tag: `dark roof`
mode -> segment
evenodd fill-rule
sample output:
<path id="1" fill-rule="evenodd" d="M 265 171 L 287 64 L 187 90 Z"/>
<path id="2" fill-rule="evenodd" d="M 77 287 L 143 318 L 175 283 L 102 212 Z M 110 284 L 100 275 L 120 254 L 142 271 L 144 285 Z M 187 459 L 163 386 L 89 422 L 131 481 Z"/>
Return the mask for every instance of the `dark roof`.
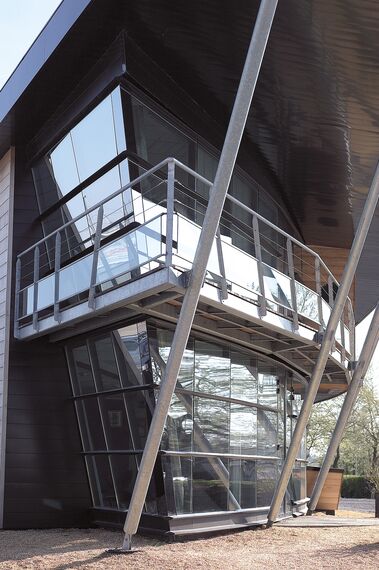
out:
<path id="1" fill-rule="evenodd" d="M 279 4 L 247 126 L 247 135 L 257 148 L 291 207 L 307 244 L 340 247 L 350 247 L 379 152 L 379 4 L 370 0 L 284 0 Z M 10 143 L 29 136 L 42 111 L 48 114 L 62 99 L 62 93 L 68 85 L 76 85 L 84 73 L 105 49 L 117 32 L 126 29 L 146 53 L 152 57 L 181 86 L 222 124 L 227 122 L 259 4 L 258 0 L 172 2 L 172 0 L 64 0 L 0 93 L 0 154 Z M 377 303 L 379 279 L 379 214 L 378 209 L 357 274 L 356 291 L 358 320 Z"/>

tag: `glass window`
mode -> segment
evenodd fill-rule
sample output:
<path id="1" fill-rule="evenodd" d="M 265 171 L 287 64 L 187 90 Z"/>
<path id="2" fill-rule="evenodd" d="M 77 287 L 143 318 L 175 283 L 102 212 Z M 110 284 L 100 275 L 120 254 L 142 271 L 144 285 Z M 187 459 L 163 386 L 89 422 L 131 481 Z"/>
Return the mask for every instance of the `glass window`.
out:
<path id="1" fill-rule="evenodd" d="M 258 397 L 258 382 L 257 359 L 248 355 L 235 351 L 231 351 L 231 397 L 237 399 L 255 403 L 257 403 Z"/>
<path id="2" fill-rule="evenodd" d="M 132 97 L 131 102 L 134 130 L 136 154 L 153 166 L 157 164 L 168 157 L 174 157 L 178 160 L 186 165 L 194 167 L 194 142 L 182 132 L 168 123 L 166 120 L 159 116 L 137 100 Z M 189 185 L 189 176 L 185 172 L 177 170 L 177 179 L 187 186 Z"/>
<path id="3" fill-rule="evenodd" d="M 143 450 L 144 448 L 149 427 L 155 404 L 154 395 L 152 390 L 139 390 L 125 393 L 125 398 L 129 420 L 132 431 L 132 435 L 134 443 L 135 449 L 139 450 Z"/>
<path id="4" fill-rule="evenodd" d="M 230 406 L 229 402 L 207 399 L 198 397 L 194 397 L 194 424 L 200 429 L 211 452 L 218 453 L 229 453 L 229 414 Z M 195 439 L 194 445 L 195 451 L 204 451 Z"/>
<path id="5" fill-rule="evenodd" d="M 231 404 L 230 415 L 230 452 L 233 453 L 246 455 L 247 454 L 257 454 L 257 409 L 235 404 Z"/>
<path id="6" fill-rule="evenodd" d="M 257 462 L 253 460 L 239 459 L 229 461 L 230 471 L 230 491 L 236 500 L 241 509 L 254 508 L 257 506 L 257 477 L 256 473 L 257 469 Z"/>
<path id="7" fill-rule="evenodd" d="M 258 438 L 258 455 L 276 456 L 277 454 L 278 437 L 277 418 L 277 413 L 258 409 L 257 412 Z"/>
<path id="8" fill-rule="evenodd" d="M 185 394 L 174 394 L 172 399 L 163 434 L 161 444 L 162 449 L 173 451 L 193 451 L 193 446 L 192 441 L 194 429 L 194 425 L 192 411 L 192 396 Z M 202 451 L 209 451 L 202 443 L 203 435 L 198 427 L 195 431 L 195 439 Z"/>
<path id="9" fill-rule="evenodd" d="M 192 467 L 193 459 L 189 457 L 171 456 L 162 456 L 162 465 L 165 476 L 165 488 L 168 510 L 168 514 L 188 514 L 193 512 L 192 499 L 192 483 L 193 479 L 192 472 Z"/>
<path id="10" fill-rule="evenodd" d="M 106 508 L 117 508 L 117 502 L 112 477 L 108 455 L 97 455 L 95 456 L 87 456 L 86 459 L 87 466 L 95 507 Z"/>
<path id="11" fill-rule="evenodd" d="M 120 105 L 117 101 L 121 96 L 118 88 L 114 93 L 103 100 L 100 104 L 72 129 L 50 154 L 49 158 L 54 174 L 55 179 L 62 195 L 66 194 L 108 162 L 120 152 L 126 148 L 123 130 L 119 128 L 115 129 L 113 106 L 112 102 L 116 100 L 115 109 L 117 106 L 116 118 L 118 122 L 122 121 L 119 111 Z M 117 141 L 116 134 L 119 138 Z"/>
<path id="12" fill-rule="evenodd" d="M 270 507 L 278 476 L 278 466 L 276 462 L 261 462 L 257 462 L 256 470 L 257 490 L 257 507 Z"/>
<path id="13" fill-rule="evenodd" d="M 133 443 L 127 419 L 124 398 L 123 394 L 113 394 L 109 395 L 100 396 L 99 399 L 104 425 L 108 450 L 133 450 Z"/>
<path id="14" fill-rule="evenodd" d="M 70 354 L 72 363 L 71 370 L 73 385 L 74 395 L 78 395 L 95 392 L 95 387 L 89 355 L 87 345 L 85 344 L 73 348 Z"/>
<path id="15" fill-rule="evenodd" d="M 258 364 L 259 375 L 258 373 L 258 404 L 276 408 L 277 408 L 277 402 L 278 396 L 277 392 L 278 388 L 278 380 L 276 367 L 269 363 L 259 359 Z"/>
<path id="16" fill-rule="evenodd" d="M 111 455 L 110 458 L 117 495 L 120 509 L 128 509 L 134 486 L 134 484 L 137 474 L 137 468 L 136 457 L 132 455 Z"/>
<path id="17" fill-rule="evenodd" d="M 96 339 L 93 343 L 94 353 L 94 363 L 97 385 L 98 391 L 110 390 L 120 388 L 120 379 L 114 352 L 112 340 L 109 335 L 105 337 L 100 339 Z"/>
<path id="18" fill-rule="evenodd" d="M 199 340 L 195 340 L 195 391 L 203 392 L 225 397 L 230 397 L 230 363 L 229 350 L 222 346 Z"/>
<path id="19" fill-rule="evenodd" d="M 89 398 L 77 400 L 76 407 L 83 443 L 84 451 L 105 451 L 107 448 L 104 436 L 102 421 L 97 398 L 93 397 Z"/>
<path id="20" fill-rule="evenodd" d="M 197 457 L 192 459 L 193 465 L 192 471 L 193 481 L 193 512 L 197 513 L 217 511 L 226 511 L 228 507 L 228 489 L 217 474 L 209 458 L 201 458 Z M 226 472 L 228 472 L 228 460 L 220 459 Z"/>

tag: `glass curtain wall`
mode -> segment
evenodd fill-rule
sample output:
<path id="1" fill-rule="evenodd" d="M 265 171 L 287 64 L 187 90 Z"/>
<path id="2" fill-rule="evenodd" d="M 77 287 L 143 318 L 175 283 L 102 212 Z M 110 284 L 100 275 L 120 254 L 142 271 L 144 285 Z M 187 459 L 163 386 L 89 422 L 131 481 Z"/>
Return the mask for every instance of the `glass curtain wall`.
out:
<path id="1" fill-rule="evenodd" d="M 187 129 L 182 129 L 166 118 L 158 109 L 154 110 L 121 87 L 117 87 L 68 132 L 52 149 L 34 163 L 32 170 L 44 233 L 47 235 L 78 216 L 85 214 L 80 220 L 66 228 L 65 237 L 62 241 L 62 256 L 71 259 L 93 247 L 96 222 L 97 211 L 86 214 L 87 210 L 120 189 L 144 172 L 169 156 L 173 156 L 212 181 L 216 171 L 219 154 Z M 127 231 L 131 224 L 144 222 L 144 211 L 161 202 L 163 197 L 164 173 L 155 175 L 132 189 L 120 194 L 105 205 L 102 237 L 106 237 L 118 231 Z M 248 176 L 241 173 L 235 173 L 231 182 L 230 193 L 251 208 L 266 215 L 275 223 L 285 226 L 284 217 L 271 197 Z M 208 189 L 187 174 L 177 170 L 177 211 L 198 224 L 202 223 L 208 196 Z M 251 236 L 251 214 L 228 202 L 221 226 L 222 235 L 231 243 L 251 254 L 255 254 Z M 54 263 L 54 240 L 47 245 L 46 259 L 46 271 L 51 270 Z M 267 235 L 267 242 L 263 246 L 268 262 L 273 260 L 271 250 L 276 248 Z"/>
<path id="2" fill-rule="evenodd" d="M 190 337 L 185 353 L 162 439 L 163 461 L 168 509 L 170 514 L 189 514 L 269 507 L 282 462 L 284 451 L 285 424 L 283 395 L 285 391 L 287 371 L 271 362 L 239 350 L 210 341 Z M 149 333 L 152 367 L 154 381 L 158 386 L 164 373 L 174 331 L 150 326 Z"/>
<path id="3" fill-rule="evenodd" d="M 269 507 L 285 453 L 291 438 L 301 400 L 294 392 L 291 373 L 272 362 L 254 354 L 207 339 L 191 336 L 186 349 L 161 442 L 161 449 L 145 506 L 145 513 L 177 515 L 238 511 L 242 509 L 264 509 Z M 94 505 L 98 508 L 125 511 L 128 507 L 146 438 L 173 337 L 173 330 L 154 324 L 140 323 L 101 333 L 67 344 L 67 353 L 75 404 Z M 301 454 L 296 464 L 287 496 L 286 509 L 290 512 L 292 501 L 305 497 L 305 458 Z"/>
<path id="4" fill-rule="evenodd" d="M 94 507 L 106 509 L 126 510 L 128 507 L 154 408 L 154 395 L 149 368 L 149 355 L 145 323 L 134 324 L 81 341 L 69 343 L 66 349 L 76 410 L 82 441 L 83 451 L 88 473 Z M 156 514 L 164 510 L 164 490 L 161 472 L 158 468 L 151 483 L 144 511 L 150 514 Z"/>

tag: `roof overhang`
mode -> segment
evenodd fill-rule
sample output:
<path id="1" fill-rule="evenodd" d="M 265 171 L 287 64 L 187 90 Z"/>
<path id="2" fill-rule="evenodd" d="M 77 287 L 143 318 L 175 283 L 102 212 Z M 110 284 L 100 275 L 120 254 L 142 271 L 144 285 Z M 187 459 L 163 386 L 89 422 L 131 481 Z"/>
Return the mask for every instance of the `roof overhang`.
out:
<path id="1" fill-rule="evenodd" d="M 288 203 L 307 244 L 348 248 L 351 244 L 379 153 L 379 9 L 369 0 L 287 0 L 279 4 L 245 134 Z M 139 0 L 64 0 L 14 72 L 0 93 L 0 155 L 12 144 L 20 144 L 32 136 L 37 126 L 46 120 L 122 30 L 126 30 L 140 47 L 183 89 L 222 126 L 226 126 L 235 94 L 259 4 L 258 0 L 231 3 L 221 0 L 178 2 Z M 379 210 L 377 211 L 356 276 L 356 314 L 359 321 L 377 303 L 379 278 Z"/>

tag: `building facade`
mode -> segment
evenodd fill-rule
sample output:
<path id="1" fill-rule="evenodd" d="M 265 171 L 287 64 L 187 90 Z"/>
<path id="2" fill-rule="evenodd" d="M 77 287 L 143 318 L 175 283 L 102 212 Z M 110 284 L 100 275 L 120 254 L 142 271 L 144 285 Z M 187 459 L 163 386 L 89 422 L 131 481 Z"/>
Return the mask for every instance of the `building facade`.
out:
<path id="1" fill-rule="evenodd" d="M 222 147 L 228 98 L 247 29 L 253 27 L 258 3 L 251 7 L 249 25 L 240 21 L 237 8 L 230 13 L 238 42 L 225 51 L 234 62 L 219 60 L 225 69 L 206 75 L 219 56 L 204 55 L 208 37 L 201 24 L 207 16 L 199 4 L 193 14 L 180 7 L 170 12 L 166 3 L 81 1 L 64 0 L 0 94 L 2 157 L 0 164 L 1 259 L 0 492 L 2 528 L 120 525 L 124 522 L 164 375 Z M 354 233 L 354 218 L 360 207 L 340 209 L 347 196 L 320 194 L 318 224 L 309 208 L 315 193 L 310 170 L 288 140 L 270 140 L 262 103 L 269 90 L 266 77 L 280 77 L 269 51 L 251 120 L 240 150 L 164 430 L 139 528 L 150 532 L 184 534 L 263 523 L 267 515 L 339 285 L 339 280 Z M 367 311 L 357 285 L 346 303 L 316 399 L 320 401 L 347 391 L 354 359 L 355 310 Z M 279 516 L 304 511 L 306 503 L 306 443 L 304 437 Z M 217 3 L 208 3 L 215 31 L 214 54 L 223 53 L 225 21 L 214 13 Z M 305 186 L 301 205 L 285 189 L 290 181 Z M 273 32 L 274 52 L 286 18 L 280 12 Z M 280 124 L 290 121 L 283 113 L 291 101 L 277 103 Z M 190 52 L 185 32 L 192 35 L 194 64 L 185 69 Z M 338 215 L 338 229 L 331 231 L 333 215 Z M 337 183 L 330 174 L 329 190 Z"/>

